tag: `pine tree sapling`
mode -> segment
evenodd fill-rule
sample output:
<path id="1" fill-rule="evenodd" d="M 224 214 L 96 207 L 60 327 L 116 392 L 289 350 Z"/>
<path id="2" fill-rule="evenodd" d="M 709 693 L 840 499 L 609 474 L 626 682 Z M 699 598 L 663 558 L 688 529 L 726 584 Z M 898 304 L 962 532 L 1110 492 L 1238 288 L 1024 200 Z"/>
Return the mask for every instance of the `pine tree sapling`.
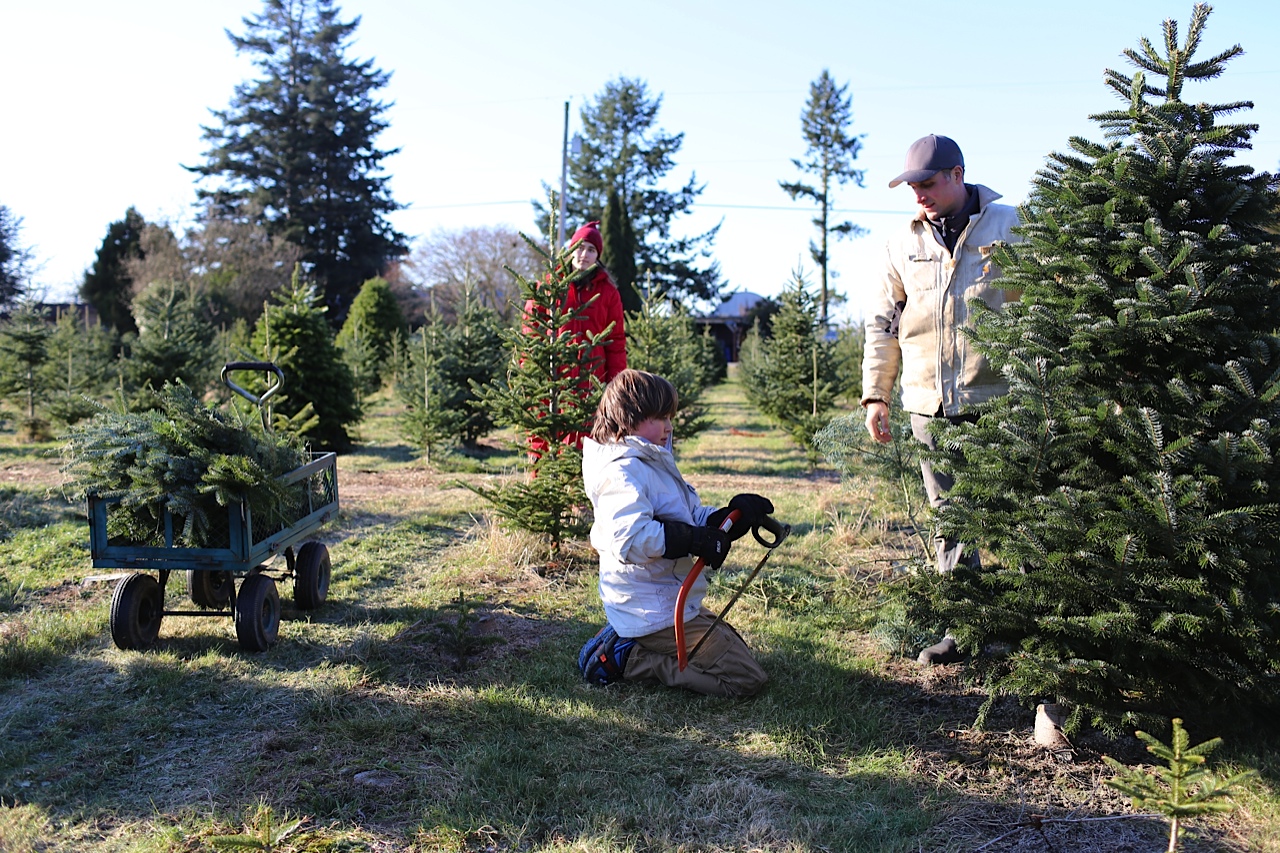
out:
<path id="1" fill-rule="evenodd" d="M 703 337 L 698 335 L 693 321 L 680 305 L 652 295 L 646 295 L 641 301 L 640 311 L 628 314 L 626 329 L 628 344 L 628 366 L 666 378 L 676 389 L 679 407 L 673 422 L 673 437 L 678 440 L 690 438 L 709 427 L 713 420 L 700 399 L 703 391 L 715 382 L 717 364 L 709 355 Z"/>
<path id="2" fill-rule="evenodd" d="M 134 298 L 132 306 L 138 335 L 125 335 L 125 353 L 120 366 L 127 390 L 132 394 L 131 408 L 147 407 L 153 398 L 150 393 L 171 381 L 180 382 L 200 395 L 216 379 L 215 364 L 216 331 L 207 319 L 207 305 L 202 293 L 192 285 L 158 281 L 149 286 Z"/>
<path id="3" fill-rule="evenodd" d="M 1145 38 L 1125 55 L 1139 69 L 1132 77 L 1108 70 L 1105 83 L 1125 102 L 1122 108 L 1096 115 L 1108 141 L 1069 140 L 1070 153 L 1053 153 L 1022 210 L 1024 242 L 997 248 L 993 259 L 1022 300 L 997 313 L 977 304 L 972 344 L 1007 378 L 1011 392 L 985 406 L 977 423 L 940 430 L 957 482 L 938 521 L 947 534 L 979 545 L 987 556 L 982 572 L 958 571 L 916 599 L 971 648 L 998 641 L 1016 650 L 1004 660 L 978 659 L 969 668 L 995 691 L 1011 691 L 1028 701 L 1050 696 L 1076 709 L 1073 718 L 1112 728 L 1167 717 L 1175 707 L 1238 715 L 1239 709 L 1261 710 L 1280 702 L 1280 385 L 1280 267 L 1278 178 L 1232 162 L 1257 127 L 1223 120 L 1249 105 L 1184 102 L 1183 86 L 1219 76 L 1239 46 L 1196 60 L 1210 8 L 1197 4 L 1183 45 L 1175 21 L 1165 21 L 1163 52 Z"/>
<path id="4" fill-rule="evenodd" d="M 1164 767 L 1154 767 L 1151 772 L 1129 767 L 1108 756 L 1103 757 L 1104 762 L 1117 772 L 1117 776 L 1105 783 L 1130 798 L 1134 808 L 1140 811 L 1154 810 L 1170 819 L 1170 837 L 1167 853 L 1176 851 L 1182 831 L 1182 824 L 1189 818 L 1232 811 L 1235 806 L 1228 800 L 1238 786 L 1255 775 L 1253 771 L 1246 771 L 1222 780 L 1203 767 L 1208 755 L 1222 743 L 1221 738 L 1214 738 L 1193 747 L 1181 719 L 1173 718 L 1172 723 L 1172 736 L 1170 744 L 1165 744 L 1146 732 L 1136 731 L 1136 736 L 1147 744 L 1147 750 L 1166 763 Z"/>
<path id="5" fill-rule="evenodd" d="M 48 361 L 48 342 L 54 330 L 46 321 L 39 304 L 25 299 L 0 327 L 0 379 L 5 393 L 19 392 L 23 398 L 25 431 L 32 438 L 44 432 L 43 422 L 36 419 L 36 403 L 39 398 L 42 403 L 46 386 L 42 366 Z"/>
<path id="6" fill-rule="evenodd" d="M 741 357 L 741 373 L 748 399 L 764 414 L 784 428 L 807 453 L 812 465 L 816 465 L 818 453 L 812 438 L 826 423 L 836 396 L 834 346 L 826 338 L 818 313 L 818 307 L 800 271 L 796 271 L 791 282 L 779 297 L 782 306 L 772 320 L 771 335 L 764 339 L 756 326 L 748 337 L 758 339 L 754 346 L 744 347 Z"/>
<path id="7" fill-rule="evenodd" d="M 431 463 L 433 449 L 441 445 L 455 442 L 462 432 L 467 415 L 465 403 L 468 388 L 453 381 L 458 362 L 467 360 L 467 354 L 454 349 L 448 329 L 438 315 L 428 315 L 427 322 L 415 335 L 411 343 L 409 370 L 405 381 L 397 385 L 397 395 L 406 408 L 400 418 L 401 432 L 406 438 L 424 451 L 426 462 Z"/>
<path id="8" fill-rule="evenodd" d="M 46 408 L 52 418 L 65 424 L 71 425 L 96 413 L 94 401 L 109 396 L 117 375 L 114 356 L 118 343 L 116 333 L 99 323 L 90 324 L 80 311 L 61 313 L 47 343 L 48 358 L 40 370 L 43 383 L 49 390 L 49 399 Z"/>
<path id="9" fill-rule="evenodd" d="M 276 295 L 277 304 L 267 306 L 255 327 L 252 337 L 252 352 L 255 359 L 273 362 L 283 370 L 286 380 L 283 392 L 272 399 L 275 409 L 287 418 L 298 416 L 309 404 L 318 420 L 307 437 L 322 449 L 345 450 L 352 444 L 347 428 L 360 420 L 361 410 L 352 375 L 336 347 L 315 287 L 304 283 L 299 269 L 295 268 L 294 277 L 289 287 Z M 245 384 L 251 390 L 263 390 L 262 386 Z"/>
<path id="10" fill-rule="evenodd" d="M 367 354 L 374 374 L 364 383 L 375 387 L 365 389 L 369 394 L 391 377 L 383 375 L 383 365 L 390 365 L 391 343 L 394 335 L 399 334 L 402 340 L 408 337 L 408 325 L 389 283 L 379 276 L 365 281 L 352 304 L 336 341 L 337 346 L 345 351 L 351 348 L 351 342 L 358 337 L 362 339 L 359 345 Z M 356 364 L 362 364 L 361 359 L 355 359 Z"/>
<path id="11" fill-rule="evenodd" d="M 474 448 L 480 438 L 494 429 L 493 413 L 479 402 L 479 390 L 499 383 L 508 357 L 502 334 L 503 324 L 497 312 L 486 306 L 478 287 L 468 284 L 460 291 L 461 302 L 452 313 L 453 323 L 436 311 L 434 301 L 426 323 L 412 338 L 408 354 L 409 362 L 403 380 L 396 385 L 396 394 L 405 408 L 400 420 L 402 435 L 429 454 L 436 445 L 455 444 Z"/>

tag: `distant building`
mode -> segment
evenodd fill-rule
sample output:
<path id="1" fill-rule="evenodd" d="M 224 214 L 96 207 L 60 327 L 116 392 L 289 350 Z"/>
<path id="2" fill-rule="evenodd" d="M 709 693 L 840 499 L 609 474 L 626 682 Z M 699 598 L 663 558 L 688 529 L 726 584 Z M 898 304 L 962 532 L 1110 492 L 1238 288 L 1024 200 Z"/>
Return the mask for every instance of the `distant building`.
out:
<path id="1" fill-rule="evenodd" d="M 734 293 L 707 316 L 692 318 L 698 326 L 708 329 L 719 345 L 727 361 L 732 362 L 738 361 L 740 347 L 755 318 L 754 311 L 766 298 L 754 293 L 741 291 Z"/>
<path id="2" fill-rule="evenodd" d="M 55 323 L 64 315 L 72 313 L 83 328 L 89 328 L 100 324 L 99 316 L 96 308 L 88 303 L 53 303 L 45 302 L 40 305 L 45 318 Z"/>

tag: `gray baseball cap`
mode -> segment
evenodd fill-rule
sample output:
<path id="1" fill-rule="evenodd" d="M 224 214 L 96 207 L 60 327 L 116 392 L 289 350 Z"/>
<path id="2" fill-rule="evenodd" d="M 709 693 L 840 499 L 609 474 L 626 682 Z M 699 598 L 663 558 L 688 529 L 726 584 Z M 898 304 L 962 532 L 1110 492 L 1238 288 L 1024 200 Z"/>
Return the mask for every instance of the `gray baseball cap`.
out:
<path id="1" fill-rule="evenodd" d="M 930 134 L 915 141 L 910 147 L 906 156 L 905 171 L 888 183 L 891 188 L 904 183 L 913 183 L 923 181 L 940 171 L 949 170 L 957 166 L 964 166 L 963 155 L 958 145 L 949 137 Z"/>

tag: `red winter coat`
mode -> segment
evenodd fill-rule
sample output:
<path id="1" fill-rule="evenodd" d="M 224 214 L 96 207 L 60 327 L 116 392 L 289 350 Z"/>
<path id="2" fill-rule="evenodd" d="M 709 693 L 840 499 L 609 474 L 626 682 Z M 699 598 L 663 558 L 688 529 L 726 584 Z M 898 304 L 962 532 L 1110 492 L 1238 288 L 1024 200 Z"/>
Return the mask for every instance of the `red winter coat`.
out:
<path id="1" fill-rule="evenodd" d="M 572 332 L 575 340 L 583 340 L 589 334 L 595 335 L 613 323 L 610 334 L 591 350 L 590 357 L 595 359 L 591 370 L 604 384 L 627 367 L 623 307 L 619 291 L 605 270 L 600 267 L 589 281 L 569 284 L 562 310 L 566 314 L 585 306 L 577 318 L 565 324 L 560 330 Z M 528 300 L 524 309 L 526 314 L 536 310 L 535 302 Z"/>
<path id="2" fill-rule="evenodd" d="M 562 308 L 563 313 L 571 313 L 582 307 L 578 316 L 561 327 L 561 331 L 570 331 L 576 340 L 584 340 L 588 334 L 596 335 L 612 323 L 612 330 L 591 349 L 592 371 L 602 383 L 606 383 L 627 367 L 624 313 L 620 293 L 607 272 L 601 267 L 589 280 L 569 284 Z M 524 309 L 526 315 L 538 309 L 533 300 L 527 300 Z M 572 443 L 579 447 L 586 432 L 572 435 Z M 531 440 L 530 445 L 533 452 L 541 452 L 540 441 Z"/>

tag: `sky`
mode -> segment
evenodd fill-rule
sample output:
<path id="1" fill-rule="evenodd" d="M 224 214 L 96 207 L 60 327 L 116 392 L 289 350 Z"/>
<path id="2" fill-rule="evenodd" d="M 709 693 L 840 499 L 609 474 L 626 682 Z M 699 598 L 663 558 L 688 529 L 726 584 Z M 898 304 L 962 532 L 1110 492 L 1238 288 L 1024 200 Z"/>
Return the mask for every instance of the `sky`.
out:
<path id="1" fill-rule="evenodd" d="M 833 286 L 850 298 L 835 316 L 856 319 L 886 239 L 915 209 L 908 187 L 888 188 L 913 140 L 933 132 L 953 137 L 965 152 L 967 181 L 985 184 L 1017 204 L 1051 151 L 1064 151 L 1071 136 L 1103 139 L 1089 116 L 1122 103 L 1102 81 L 1106 68 L 1132 73 L 1123 51 L 1146 37 L 1161 46 L 1164 19 L 1175 19 L 1184 38 L 1193 3 L 1147 0 L 1078 0 L 1071 4 L 974 0 L 964 3 L 789 0 L 655 0 L 608 3 L 349 0 L 338 3 L 344 18 L 362 19 L 347 53 L 393 75 L 380 96 L 390 104 L 378 147 L 400 151 L 383 161 L 393 199 L 404 206 L 390 221 L 415 242 L 437 229 L 506 225 L 534 234 L 533 201 L 559 182 L 566 101 L 570 106 L 570 135 L 580 129 L 579 111 L 617 77 L 640 79 L 662 100 L 656 125 L 685 139 L 663 186 L 675 190 L 693 176 L 705 188 L 692 212 L 673 223 L 677 233 L 694 234 L 721 224 L 714 248 L 726 288 L 776 296 L 799 269 L 812 284 L 819 280 L 807 246 L 816 233 L 813 205 L 791 201 L 778 184 L 803 177 L 790 162 L 806 155 L 800 122 L 811 84 L 825 68 L 852 95 L 853 133 L 862 135 L 864 185 L 836 188 L 836 214 L 869 232 L 832 248 Z M 185 166 L 204 162 L 203 127 L 215 123 L 210 111 L 228 107 L 237 85 L 258 75 L 249 57 L 237 55 L 227 36 L 263 8 L 261 0 L 119 0 L 7 3 L 0 40 L 5 122 L 0 133 L 0 203 L 23 220 L 18 242 L 32 251 L 38 270 L 33 283 L 50 300 L 72 298 L 110 226 L 132 205 L 149 221 L 190 224 L 198 184 Z M 1252 149 L 1239 159 L 1259 170 L 1280 171 L 1280 4 L 1273 0 L 1219 0 L 1207 24 L 1199 59 L 1239 44 L 1245 51 L 1219 80 L 1187 86 L 1183 99 L 1212 102 L 1252 101 L 1255 107 L 1237 118 L 1260 125 Z"/>

